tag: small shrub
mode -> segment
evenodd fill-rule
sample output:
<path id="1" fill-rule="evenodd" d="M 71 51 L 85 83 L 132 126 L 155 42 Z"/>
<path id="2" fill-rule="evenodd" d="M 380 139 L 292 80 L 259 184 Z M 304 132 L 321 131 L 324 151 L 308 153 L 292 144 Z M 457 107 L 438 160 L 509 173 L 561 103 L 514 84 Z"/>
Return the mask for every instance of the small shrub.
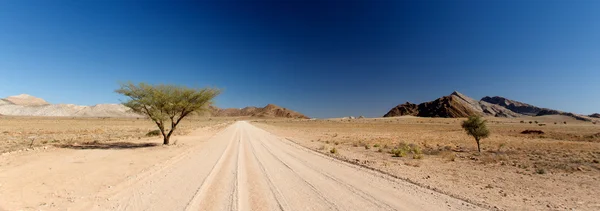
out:
<path id="1" fill-rule="evenodd" d="M 538 124 L 538 121 L 533 121 L 537 124 Z"/>
<path id="2" fill-rule="evenodd" d="M 146 135 L 148 137 L 154 136 L 158 136 L 162 134 L 161 133 L 160 130 L 151 130 L 153 131 L 149 131 Z"/>
<path id="3" fill-rule="evenodd" d="M 337 153 L 337 149 L 336 148 L 332 148 L 330 151 L 330 153 L 335 154 Z"/>
<path id="4" fill-rule="evenodd" d="M 337 145 L 341 144 L 338 142 L 333 143 L 336 145 Z"/>
<path id="5" fill-rule="evenodd" d="M 423 157 L 423 155 L 421 154 L 414 154 L 413 157 L 413 159 L 422 159 Z"/>
<path id="6" fill-rule="evenodd" d="M 529 120 L 529 124 L 532 124 L 534 122 L 530 121 Z"/>
<path id="7" fill-rule="evenodd" d="M 353 146 L 354 147 L 358 147 L 359 146 L 358 143 L 354 143 Z"/>
<path id="8" fill-rule="evenodd" d="M 401 149 L 392 149 L 391 152 L 392 153 L 394 157 L 405 157 L 407 153 L 406 152 L 405 150 Z"/>
<path id="9" fill-rule="evenodd" d="M 382 148 L 379 148 L 377 152 L 381 152 L 379 153 L 383 152 L 383 149 Z"/>
<path id="10" fill-rule="evenodd" d="M 490 131 L 487 128 L 486 124 L 486 120 L 484 120 L 479 116 L 474 116 L 469 116 L 468 120 L 463 121 L 461 125 L 461 126 L 465 131 L 468 135 L 473 136 L 476 141 L 477 146 L 478 148 L 478 152 L 481 152 L 480 144 L 480 140 L 486 138 L 490 135 Z"/>
<path id="11" fill-rule="evenodd" d="M 565 122 L 564 120 L 564 124 L 567 124 L 566 120 Z"/>
<path id="12" fill-rule="evenodd" d="M 535 172 L 538 174 L 545 174 L 546 173 L 545 169 L 539 168 L 538 169 L 537 168 Z"/>
<path id="13" fill-rule="evenodd" d="M 555 126 L 557 123 L 558 122 L 554 122 Z"/>
<path id="14" fill-rule="evenodd" d="M 541 124 L 537 124 L 540 126 L 545 126 L 547 124 L 539 123 Z"/>
<path id="15" fill-rule="evenodd" d="M 521 120 L 520 123 L 525 123 L 525 121 Z"/>
<path id="16" fill-rule="evenodd" d="M 385 149 L 389 148 L 389 147 L 387 144 L 382 147 Z"/>
<path id="17" fill-rule="evenodd" d="M 329 140 L 324 143 L 329 144 L 330 144 L 330 141 Z"/>
<path id="18" fill-rule="evenodd" d="M 413 154 L 420 155 L 422 154 L 422 151 L 420 147 L 416 145 L 412 145 L 414 146 L 411 146 L 411 150 Z"/>
<path id="19" fill-rule="evenodd" d="M 544 134 L 544 132 L 540 130 L 525 130 L 520 133 L 522 134 Z"/>
<path id="20" fill-rule="evenodd" d="M 373 147 L 377 147 L 376 148 L 381 146 L 378 144 L 374 144 Z"/>
<path id="21" fill-rule="evenodd" d="M 370 149 L 370 146 L 369 145 L 365 145 L 364 148 L 366 149 Z"/>

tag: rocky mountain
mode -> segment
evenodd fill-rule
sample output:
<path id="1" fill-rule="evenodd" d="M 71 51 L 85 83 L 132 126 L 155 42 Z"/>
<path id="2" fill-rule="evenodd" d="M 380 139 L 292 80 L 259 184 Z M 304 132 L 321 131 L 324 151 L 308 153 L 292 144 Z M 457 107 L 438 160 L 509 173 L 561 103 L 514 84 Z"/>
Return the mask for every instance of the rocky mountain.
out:
<path id="1" fill-rule="evenodd" d="M 409 102 L 399 105 L 391 109 L 384 117 L 388 117 L 410 115 L 424 117 L 443 117 L 452 118 L 467 117 L 471 115 L 476 115 L 502 117 L 537 116 L 550 115 L 563 115 L 572 117 L 579 120 L 588 121 L 592 120 L 587 116 L 538 107 L 528 104 L 500 97 L 485 97 L 478 101 L 456 91 L 451 94 L 429 102 L 425 102 L 417 105 Z"/>
<path id="2" fill-rule="evenodd" d="M 100 104 L 92 106 L 85 106 L 69 104 L 51 104 L 42 99 L 25 94 L 20 94 L 22 95 L 13 96 L 2 99 L 0 99 L 0 115 L 11 116 L 49 116 L 72 117 L 138 117 L 139 115 L 130 111 L 130 109 L 120 104 Z"/>
<path id="3" fill-rule="evenodd" d="M 418 114 L 418 108 L 417 104 L 409 103 L 411 102 L 407 102 L 403 104 L 401 104 L 393 108 L 387 113 L 383 116 L 385 117 L 402 116 L 408 115 L 415 116 L 419 115 Z"/>
<path id="4" fill-rule="evenodd" d="M 421 103 L 417 105 L 409 102 L 399 105 L 391 109 L 384 117 L 388 117 L 410 115 L 424 117 L 445 117 L 452 118 L 467 117 L 471 115 L 482 115 L 504 117 L 516 117 L 520 115 L 500 106 L 484 102 L 477 101 L 456 91 L 447 96 L 444 96 L 433 101 Z"/>
<path id="5" fill-rule="evenodd" d="M 497 96 L 493 97 L 489 97 L 485 97 L 480 100 L 486 102 L 504 107 L 516 113 L 517 113 L 529 116 L 559 115 L 569 116 L 578 120 L 587 121 L 592 121 L 588 116 L 582 115 L 545 108 L 538 107 L 528 104 L 517 101 L 506 99 L 507 98 Z"/>
<path id="6" fill-rule="evenodd" d="M 595 118 L 600 118 L 600 114 L 599 113 L 595 113 L 587 116 Z"/>
<path id="7" fill-rule="evenodd" d="M 242 109 L 232 108 L 221 109 L 213 106 L 210 109 L 212 116 L 221 117 L 249 117 L 272 118 L 296 118 L 307 119 L 308 117 L 298 112 L 284 108 L 278 106 L 273 104 L 269 104 L 262 108 L 252 106 L 243 108 Z"/>
<path id="8" fill-rule="evenodd" d="M 21 95 L 8 97 L 0 100 L 0 115 L 11 116 L 46 116 L 69 117 L 140 117 L 141 115 L 134 113 L 128 108 L 120 104 L 100 104 L 92 106 L 85 106 L 70 104 L 51 104 L 42 99 L 28 95 L 23 94 Z M 274 117 L 291 118 L 309 118 L 304 115 L 295 111 L 290 110 L 271 104 L 262 108 L 254 107 L 246 107 L 242 109 L 237 109 L 233 108 L 223 109 L 211 106 L 207 115 L 223 117 L 263 117 L 270 118 Z"/>
<path id="9" fill-rule="evenodd" d="M 2 100 L 11 104 L 17 105 L 32 106 L 47 105 L 51 104 L 47 102 L 43 99 L 39 98 L 29 95 L 25 94 L 21 94 L 21 95 L 14 96 L 10 96 L 6 98 L 2 99 Z M 3 104 L 1 103 L 0 103 L 1 106 Z"/>

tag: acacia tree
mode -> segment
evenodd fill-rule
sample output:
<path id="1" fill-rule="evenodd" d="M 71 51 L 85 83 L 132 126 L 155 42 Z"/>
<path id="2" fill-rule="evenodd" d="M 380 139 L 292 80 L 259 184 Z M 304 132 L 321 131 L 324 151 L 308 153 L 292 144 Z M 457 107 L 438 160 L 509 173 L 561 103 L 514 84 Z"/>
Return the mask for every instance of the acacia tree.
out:
<path id="1" fill-rule="evenodd" d="M 475 138 L 477 144 L 478 150 L 478 152 L 481 152 L 480 145 L 480 140 L 488 137 L 490 133 L 486 125 L 486 120 L 484 120 L 479 116 L 473 115 L 475 116 L 470 116 L 467 120 L 463 121 L 461 126 L 466 132 L 466 133 Z"/>
<path id="2" fill-rule="evenodd" d="M 130 98 L 122 104 L 130 108 L 135 112 L 146 116 L 156 123 L 163 137 L 163 144 L 168 145 L 171 136 L 182 119 L 194 113 L 206 111 L 208 107 L 212 102 L 213 98 L 220 94 L 221 90 L 214 88 L 189 88 L 184 86 L 168 85 L 152 85 L 144 83 L 135 84 L 131 83 L 123 83 L 120 88 L 114 91 Z M 166 125 L 170 123 L 170 128 L 167 132 Z"/>

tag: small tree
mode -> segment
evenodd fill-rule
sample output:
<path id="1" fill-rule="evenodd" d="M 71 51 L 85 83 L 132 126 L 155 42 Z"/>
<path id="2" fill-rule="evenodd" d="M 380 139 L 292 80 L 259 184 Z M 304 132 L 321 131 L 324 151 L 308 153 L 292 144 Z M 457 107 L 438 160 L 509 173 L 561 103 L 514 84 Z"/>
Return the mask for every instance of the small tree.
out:
<path id="1" fill-rule="evenodd" d="M 194 113 L 205 111 L 212 102 L 213 98 L 220 94 L 220 90 L 215 88 L 204 88 L 198 89 L 172 85 L 151 85 L 144 83 L 140 83 L 136 85 L 132 83 L 124 83 L 115 92 L 130 98 L 122 104 L 130 108 L 135 112 L 149 117 L 158 127 L 160 132 L 163 137 L 163 144 L 168 145 L 171 136 L 182 119 Z M 170 128 L 167 133 L 165 126 L 170 122 Z"/>
<path id="2" fill-rule="evenodd" d="M 481 152 L 480 145 L 480 140 L 488 137 L 490 133 L 486 125 L 486 120 L 484 120 L 479 116 L 470 116 L 467 120 L 463 121 L 462 126 L 461 124 L 462 128 L 466 131 L 466 133 L 475 138 L 479 152 Z"/>

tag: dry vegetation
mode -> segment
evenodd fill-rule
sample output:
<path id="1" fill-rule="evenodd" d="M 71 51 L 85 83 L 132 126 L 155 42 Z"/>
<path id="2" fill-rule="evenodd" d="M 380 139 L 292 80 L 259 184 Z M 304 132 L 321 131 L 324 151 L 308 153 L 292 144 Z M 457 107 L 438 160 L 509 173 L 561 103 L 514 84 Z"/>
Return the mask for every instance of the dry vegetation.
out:
<path id="1" fill-rule="evenodd" d="M 87 118 L 79 117 L 75 118 L 71 117 L 14 117 L 2 116 L 0 119 L 0 153 L 37 148 L 47 146 L 70 146 L 78 144 L 94 143 L 95 145 L 110 146 L 114 143 L 123 143 L 124 140 L 137 140 L 146 138 L 149 132 L 156 130 L 156 126 L 152 121 L 142 118 Z M 181 124 L 175 132 L 175 135 L 187 134 L 194 129 L 214 124 L 220 121 L 222 122 L 234 120 L 230 118 L 202 118 L 198 117 L 183 120 Z M 120 144 L 124 146 L 131 146 Z"/>
<path id="2" fill-rule="evenodd" d="M 599 210 L 600 204 L 596 197 L 600 192 L 600 126 L 587 122 L 581 122 L 565 117 L 548 116 L 517 119 L 487 118 L 491 136 L 481 141 L 482 153 L 477 153 L 477 147 L 473 138 L 468 136 L 460 126 L 462 119 L 418 118 L 411 117 L 343 120 L 271 120 L 255 121 L 256 125 L 283 137 L 320 152 L 382 171 L 430 188 L 492 208 L 505 210 L 558 209 Z M 525 130 L 541 130 L 545 134 L 520 134 Z M 334 148 L 336 153 L 330 153 Z"/>

